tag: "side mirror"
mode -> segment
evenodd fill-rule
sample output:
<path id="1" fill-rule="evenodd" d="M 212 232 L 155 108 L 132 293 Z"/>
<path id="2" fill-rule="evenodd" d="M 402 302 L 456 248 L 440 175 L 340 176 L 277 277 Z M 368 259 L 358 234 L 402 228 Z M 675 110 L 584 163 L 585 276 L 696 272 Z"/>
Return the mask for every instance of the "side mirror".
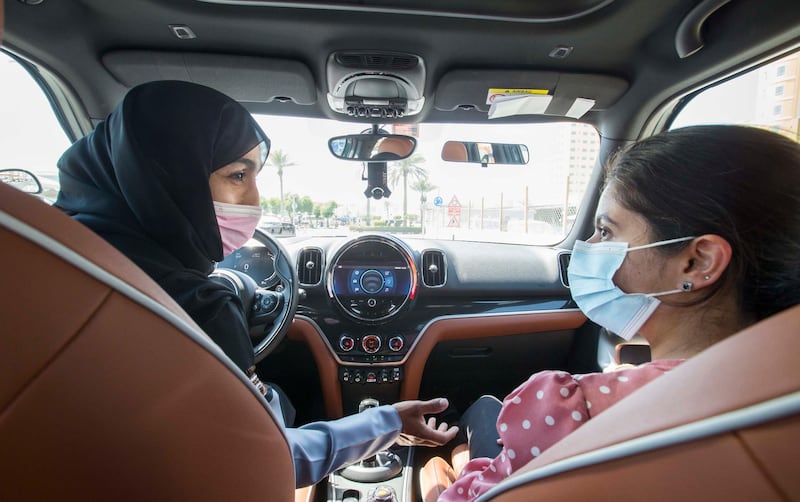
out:
<path id="1" fill-rule="evenodd" d="M 529 151 L 526 145 L 518 144 L 504 144 L 484 142 L 447 141 L 443 147 L 441 156 L 442 160 L 453 162 L 478 163 L 485 167 L 491 164 L 524 165 L 529 162 Z"/>
<path id="2" fill-rule="evenodd" d="M 36 175 L 26 170 L 20 169 L 0 169 L 0 181 L 10 185 L 24 192 L 32 194 L 41 194 L 43 190 L 42 186 Z"/>
<path id="3" fill-rule="evenodd" d="M 400 135 L 382 134 L 374 133 L 356 134 L 334 137 L 329 140 L 329 148 L 332 154 L 338 159 L 366 162 L 388 162 L 402 160 L 412 155 L 416 147 L 416 139 L 410 136 Z"/>

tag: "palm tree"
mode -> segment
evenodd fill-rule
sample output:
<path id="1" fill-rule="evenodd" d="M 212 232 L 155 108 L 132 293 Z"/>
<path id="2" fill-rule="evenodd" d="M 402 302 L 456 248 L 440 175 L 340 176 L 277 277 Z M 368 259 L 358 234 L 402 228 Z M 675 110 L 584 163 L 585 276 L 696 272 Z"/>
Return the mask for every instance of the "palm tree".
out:
<path id="1" fill-rule="evenodd" d="M 407 203 L 408 181 L 409 176 L 417 180 L 427 177 L 427 171 L 418 165 L 426 161 L 425 157 L 419 154 L 415 154 L 410 157 L 394 163 L 390 172 L 390 181 L 393 187 L 396 187 L 398 181 L 402 178 L 403 184 L 403 226 L 407 226 Z"/>
<path id="2" fill-rule="evenodd" d="M 427 177 L 422 177 L 413 182 L 410 188 L 420 194 L 420 225 L 424 227 L 424 216 L 425 204 L 427 200 L 426 194 L 438 188 L 437 186 L 432 184 Z"/>
<path id="3" fill-rule="evenodd" d="M 273 150 L 270 154 L 267 164 L 276 167 L 278 178 L 279 176 L 280 196 L 280 213 L 282 217 L 285 210 L 284 199 L 283 178 L 284 168 L 296 165 L 296 164 L 290 161 L 288 155 L 280 150 Z"/>

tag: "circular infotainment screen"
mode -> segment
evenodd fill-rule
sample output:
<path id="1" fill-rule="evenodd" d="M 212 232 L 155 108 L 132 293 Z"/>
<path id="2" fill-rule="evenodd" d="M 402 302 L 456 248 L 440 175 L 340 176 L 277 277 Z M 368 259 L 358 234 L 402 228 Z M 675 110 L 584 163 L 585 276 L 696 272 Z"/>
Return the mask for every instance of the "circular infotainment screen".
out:
<path id="1" fill-rule="evenodd" d="M 402 243 L 389 236 L 377 235 L 369 235 L 360 237 L 345 244 L 335 255 L 329 269 L 328 287 L 330 295 L 345 313 L 358 320 L 371 322 L 384 321 L 399 313 L 408 302 L 413 299 L 416 288 L 416 269 L 412 255 Z"/>

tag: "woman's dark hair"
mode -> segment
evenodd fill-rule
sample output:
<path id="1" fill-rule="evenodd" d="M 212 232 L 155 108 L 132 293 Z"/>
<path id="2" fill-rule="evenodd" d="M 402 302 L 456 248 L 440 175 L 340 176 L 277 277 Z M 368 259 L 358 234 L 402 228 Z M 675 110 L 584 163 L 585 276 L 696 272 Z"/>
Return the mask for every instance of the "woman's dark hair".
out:
<path id="1" fill-rule="evenodd" d="M 606 184 L 615 183 L 618 201 L 625 207 L 643 216 L 650 225 L 654 241 L 689 236 L 716 234 L 727 240 L 732 248 L 732 259 L 719 286 L 731 281 L 738 292 L 741 309 L 761 319 L 800 302 L 800 144 L 778 134 L 753 127 L 716 125 L 688 127 L 671 131 L 637 142 L 612 157 L 607 170 Z"/>

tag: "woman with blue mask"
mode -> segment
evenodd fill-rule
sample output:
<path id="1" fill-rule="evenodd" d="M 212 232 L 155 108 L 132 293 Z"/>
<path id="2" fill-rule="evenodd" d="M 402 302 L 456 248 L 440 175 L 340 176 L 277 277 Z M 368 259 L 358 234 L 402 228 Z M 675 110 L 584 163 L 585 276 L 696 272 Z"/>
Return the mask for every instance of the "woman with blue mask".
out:
<path id="1" fill-rule="evenodd" d="M 108 118 L 97 125 L 96 129 L 72 145 L 59 160 L 61 190 L 55 205 L 108 241 L 153 278 L 192 318 L 243 372 L 254 372 L 253 350 L 242 305 L 235 293 L 208 278 L 214 265 L 251 238 L 261 215 L 256 177 L 266 161 L 270 146 L 269 139 L 242 104 L 213 89 L 188 82 L 162 81 L 140 85 L 130 90 Z M 408 401 L 373 408 L 352 416 L 285 429 L 294 460 L 297 487 L 316 483 L 331 472 L 390 446 L 403 434 L 429 444 L 444 444 L 455 436 L 457 429 L 425 419 L 425 415 L 440 413 L 448 406 L 446 400 Z"/>
<path id="2" fill-rule="evenodd" d="M 605 185 L 597 207 L 593 236 L 575 244 L 568 271 L 571 294 L 581 310 L 595 323 L 628 340 L 638 333 L 649 343 L 653 362 L 604 373 L 574 375 L 561 371 L 545 371 L 536 374 L 501 401 L 484 395 L 463 415 L 460 424 L 468 437 L 469 447 L 457 447 L 452 466 L 437 456 L 423 468 L 422 489 L 425 500 L 455 501 L 475 499 L 578 427 L 639 388 L 717 342 L 773 314 L 800 303 L 800 145 L 777 134 L 760 129 L 737 126 L 698 126 L 671 131 L 639 142 L 620 152 L 609 162 Z M 451 486 L 442 492 L 441 479 Z M 425 482 L 437 478 L 438 487 Z"/>

